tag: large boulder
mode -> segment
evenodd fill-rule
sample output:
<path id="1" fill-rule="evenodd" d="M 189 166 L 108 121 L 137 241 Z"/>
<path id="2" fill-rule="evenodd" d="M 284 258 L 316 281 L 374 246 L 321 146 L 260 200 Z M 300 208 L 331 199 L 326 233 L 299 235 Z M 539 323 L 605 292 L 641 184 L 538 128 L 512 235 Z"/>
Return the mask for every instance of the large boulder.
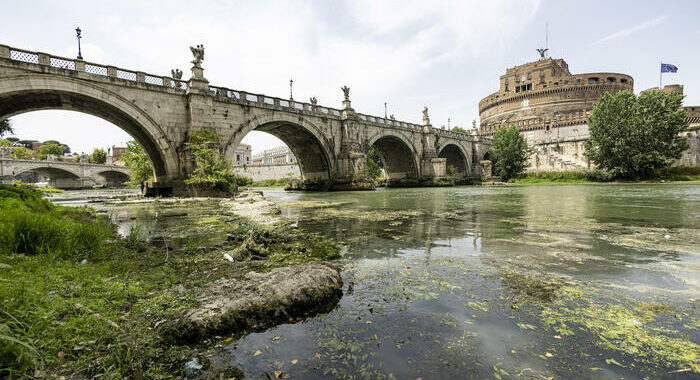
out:
<path id="1" fill-rule="evenodd" d="M 265 273 L 251 272 L 238 279 L 223 278 L 209 284 L 198 292 L 197 300 L 199 305 L 196 309 L 190 310 L 180 317 L 164 324 L 161 333 L 164 340 L 176 343 L 195 342 L 212 335 L 238 335 L 246 331 L 266 329 L 277 324 L 329 311 L 336 305 L 342 295 L 342 281 L 338 269 L 329 263 L 318 262 L 309 264 L 278 268 Z"/>

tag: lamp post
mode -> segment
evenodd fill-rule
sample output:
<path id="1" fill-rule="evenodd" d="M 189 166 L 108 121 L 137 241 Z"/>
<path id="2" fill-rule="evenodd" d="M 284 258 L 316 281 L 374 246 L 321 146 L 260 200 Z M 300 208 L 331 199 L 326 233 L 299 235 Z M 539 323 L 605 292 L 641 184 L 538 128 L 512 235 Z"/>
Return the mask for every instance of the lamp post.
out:
<path id="1" fill-rule="evenodd" d="M 387 119 L 387 102 L 384 102 L 385 114 L 385 119 Z"/>
<path id="2" fill-rule="evenodd" d="M 451 130 L 451 126 L 450 125 L 451 120 L 452 119 L 448 118 L 448 130 Z"/>
<path id="3" fill-rule="evenodd" d="M 75 30 L 76 32 L 78 43 L 78 50 L 79 48 L 77 59 L 82 60 L 83 58 L 81 52 L 81 46 L 80 42 L 81 38 L 81 30 L 78 26 Z"/>
<path id="4" fill-rule="evenodd" d="M 293 100 L 293 79 L 290 79 L 290 100 Z"/>

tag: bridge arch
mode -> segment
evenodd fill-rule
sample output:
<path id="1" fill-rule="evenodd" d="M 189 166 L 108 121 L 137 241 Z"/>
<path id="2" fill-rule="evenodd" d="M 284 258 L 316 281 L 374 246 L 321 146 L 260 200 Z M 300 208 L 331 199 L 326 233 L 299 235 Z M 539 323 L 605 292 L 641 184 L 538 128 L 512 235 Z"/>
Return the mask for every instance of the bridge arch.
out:
<path id="1" fill-rule="evenodd" d="M 388 185 L 399 185 L 404 182 L 415 181 L 419 180 L 419 155 L 417 150 L 410 140 L 400 134 L 393 131 L 384 131 L 367 140 L 366 152 L 373 146 L 384 163 L 384 168 Z"/>
<path id="2" fill-rule="evenodd" d="M 0 120 L 31 111 L 55 109 L 76 111 L 96 116 L 112 123 L 124 130 L 143 146 L 153 164 L 155 177 L 159 182 L 179 177 L 178 156 L 160 126 L 145 112 L 123 97 L 94 83 L 78 79 L 42 74 L 24 74 L 4 78 L 0 83 Z"/>
<path id="3" fill-rule="evenodd" d="M 253 117 L 229 139 L 225 146 L 226 156 L 232 159 L 236 148 L 250 131 L 259 131 L 268 133 L 282 140 L 290 149 L 295 156 L 300 169 L 302 181 L 329 185 L 335 172 L 335 159 L 333 145 L 324 135 L 323 131 L 313 123 L 303 117 L 292 114 L 272 113 Z"/>
<path id="4" fill-rule="evenodd" d="M 24 173 L 31 172 L 35 172 L 40 173 L 46 175 L 50 177 L 60 176 L 73 179 L 80 178 L 80 173 L 66 168 L 60 167 L 60 168 L 48 165 L 43 165 L 39 164 L 32 166 L 19 166 L 12 176 L 16 177 Z"/>
<path id="5" fill-rule="evenodd" d="M 452 169 L 455 171 L 455 175 L 460 179 L 466 178 L 471 172 L 469 155 L 459 144 L 449 143 L 442 147 L 438 154 L 438 157 L 446 159 L 446 164 L 448 175 Z"/>

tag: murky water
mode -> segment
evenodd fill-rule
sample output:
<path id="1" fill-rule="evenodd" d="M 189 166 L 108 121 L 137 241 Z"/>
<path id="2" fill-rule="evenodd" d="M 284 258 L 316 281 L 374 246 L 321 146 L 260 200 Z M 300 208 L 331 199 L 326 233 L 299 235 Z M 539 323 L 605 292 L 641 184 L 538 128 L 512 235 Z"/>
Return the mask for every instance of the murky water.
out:
<path id="1" fill-rule="evenodd" d="M 286 216 L 296 221 L 298 228 L 331 236 L 343 246 L 344 295 L 335 311 L 299 323 L 282 325 L 262 333 L 255 333 L 225 347 L 221 360 L 244 370 L 249 378 L 285 378 L 314 379 L 337 378 L 365 379 L 525 378 L 544 379 L 697 378 L 700 367 L 700 326 L 697 300 L 700 288 L 700 185 L 581 185 L 383 189 L 372 192 L 292 193 L 272 188 L 264 193 L 279 204 Z"/>

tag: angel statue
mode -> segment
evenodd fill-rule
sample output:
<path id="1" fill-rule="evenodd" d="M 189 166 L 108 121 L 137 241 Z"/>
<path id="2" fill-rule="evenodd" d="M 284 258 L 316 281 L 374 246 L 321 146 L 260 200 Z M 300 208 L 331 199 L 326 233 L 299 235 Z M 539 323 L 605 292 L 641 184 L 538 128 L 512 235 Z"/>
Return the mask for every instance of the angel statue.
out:
<path id="1" fill-rule="evenodd" d="M 310 103 L 314 106 L 318 105 L 317 104 L 317 98 L 315 97 L 311 97 L 310 99 Z"/>
<path id="2" fill-rule="evenodd" d="M 540 55 L 540 58 L 545 58 L 546 56 L 546 52 L 550 49 L 546 48 L 539 48 L 537 49 L 536 49 Z"/>
<path id="3" fill-rule="evenodd" d="M 344 95 L 344 100 L 347 101 L 351 101 L 349 100 L 350 88 L 348 86 L 344 86 L 340 88 L 343 91 Z"/>
<path id="4" fill-rule="evenodd" d="M 201 63 L 204 59 L 204 44 L 200 44 L 195 47 L 190 46 L 190 49 L 195 59 L 191 62 L 195 65 L 195 67 L 201 68 Z"/>
<path id="5" fill-rule="evenodd" d="M 428 111 L 428 107 L 426 106 L 424 106 L 423 113 L 423 117 L 424 121 L 429 121 Z"/>
<path id="6" fill-rule="evenodd" d="M 171 72 L 172 77 L 175 79 L 182 79 L 182 75 L 183 75 L 182 71 L 178 69 L 172 69 Z"/>

